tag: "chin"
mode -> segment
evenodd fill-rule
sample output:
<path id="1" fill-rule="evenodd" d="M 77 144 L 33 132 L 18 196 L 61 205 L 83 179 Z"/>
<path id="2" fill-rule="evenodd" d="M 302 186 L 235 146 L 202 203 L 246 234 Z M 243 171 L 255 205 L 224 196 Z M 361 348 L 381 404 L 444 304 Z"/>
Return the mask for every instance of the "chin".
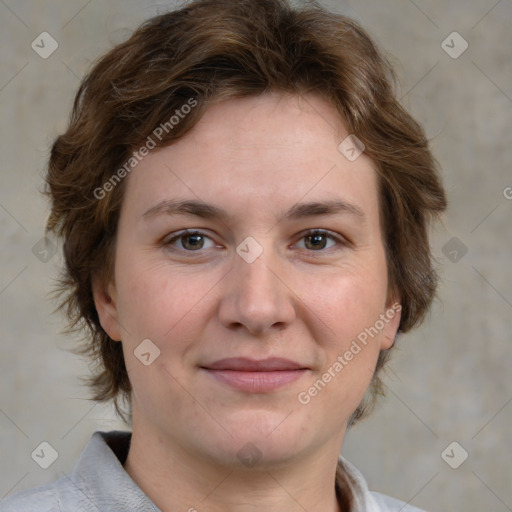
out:
<path id="1" fill-rule="evenodd" d="M 222 435 L 221 439 L 208 439 L 210 449 L 215 446 L 215 458 L 223 464 L 258 468 L 275 468 L 284 464 L 296 457 L 302 452 L 308 450 L 309 445 L 315 444 L 313 433 L 305 427 L 298 417 L 294 418 L 290 413 L 256 410 L 248 412 L 238 412 L 230 421 L 222 422 L 229 434 Z"/>

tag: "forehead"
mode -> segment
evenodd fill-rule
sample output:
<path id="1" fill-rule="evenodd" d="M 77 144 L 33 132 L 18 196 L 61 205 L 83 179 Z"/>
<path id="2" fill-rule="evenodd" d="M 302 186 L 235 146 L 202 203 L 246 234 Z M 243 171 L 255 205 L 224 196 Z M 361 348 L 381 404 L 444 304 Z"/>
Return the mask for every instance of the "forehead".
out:
<path id="1" fill-rule="evenodd" d="M 211 105 L 196 126 L 184 137 L 172 145 L 150 153 L 129 176 L 129 184 L 125 201 L 134 202 L 145 211 L 159 202 L 171 199 L 193 199 L 231 208 L 234 215 L 265 215 L 273 208 L 289 207 L 300 201 L 340 200 L 358 205 L 370 217 L 376 213 L 377 194 L 376 175 L 373 163 L 364 153 L 352 162 L 340 151 L 339 145 L 350 134 L 338 112 L 325 100 L 315 95 L 297 96 L 269 93 L 256 97 L 232 99 Z"/>

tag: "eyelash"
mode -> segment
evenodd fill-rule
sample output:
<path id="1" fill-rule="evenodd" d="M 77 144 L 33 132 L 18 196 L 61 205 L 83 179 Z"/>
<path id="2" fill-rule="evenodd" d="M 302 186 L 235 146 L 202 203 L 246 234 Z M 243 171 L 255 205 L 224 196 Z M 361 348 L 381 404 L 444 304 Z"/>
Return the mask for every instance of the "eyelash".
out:
<path id="1" fill-rule="evenodd" d="M 203 232 L 196 230 L 183 230 L 164 242 L 164 245 L 172 250 L 177 252 L 193 254 L 202 252 L 201 248 L 195 251 L 181 248 L 176 248 L 172 246 L 173 243 L 181 239 L 191 236 L 200 235 L 213 241 L 212 238 Z M 330 231 L 316 228 L 317 229 L 311 229 L 303 233 L 299 239 L 302 240 L 309 236 L 322 235 L 334 241 L 338 247 L 338 248 L 350 246 L 351 244 L 346 238 L 336 235 Z M 312 250 L 304 249 L 309 253 L 314 256 L 318 253 L 324 253 L 336 247 L 331 247 L 326 249 Z"/>

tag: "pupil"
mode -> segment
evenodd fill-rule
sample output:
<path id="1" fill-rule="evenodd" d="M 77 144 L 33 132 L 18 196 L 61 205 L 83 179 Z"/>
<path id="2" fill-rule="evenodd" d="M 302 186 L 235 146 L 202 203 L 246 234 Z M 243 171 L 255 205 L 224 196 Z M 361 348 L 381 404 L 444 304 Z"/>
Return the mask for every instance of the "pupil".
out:
<path id="1" fill-rule="evenodd" d="M 323 247 L 325 244 L 325 240 L 324 235 L 318 234 L 316 235 L 310 235 L 308 238 L 309 240 L 312 244 L 314 248 Z"/>
<path id="2" fill-rule="evenodd" d="M 187 248 L 193 248 L 191 249 L 197 248 L 201 246 L 202 239 L 202 235 L 190 235 L 184 238 L 185 243 L 183 245 Z M 192 243 L 189 242 L 192 241 Z"/>

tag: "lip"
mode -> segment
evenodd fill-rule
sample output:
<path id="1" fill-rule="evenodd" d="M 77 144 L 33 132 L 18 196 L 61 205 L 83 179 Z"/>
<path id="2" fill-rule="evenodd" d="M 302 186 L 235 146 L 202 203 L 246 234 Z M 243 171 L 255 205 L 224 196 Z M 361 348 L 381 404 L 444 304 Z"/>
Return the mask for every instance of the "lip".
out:
<path id="1" fill-rule="evenodd" d="M 296 362 L 287 359 L 279 358 L 270 358 L 262 360 L 255 360 L 247 358 L 226 358 L 201 367 L 204 370 L 215 379 L 227 385 L 240 391 L 255 393 L 262 393 L 274 391 L 300 379 L 309 369 Z"/>

